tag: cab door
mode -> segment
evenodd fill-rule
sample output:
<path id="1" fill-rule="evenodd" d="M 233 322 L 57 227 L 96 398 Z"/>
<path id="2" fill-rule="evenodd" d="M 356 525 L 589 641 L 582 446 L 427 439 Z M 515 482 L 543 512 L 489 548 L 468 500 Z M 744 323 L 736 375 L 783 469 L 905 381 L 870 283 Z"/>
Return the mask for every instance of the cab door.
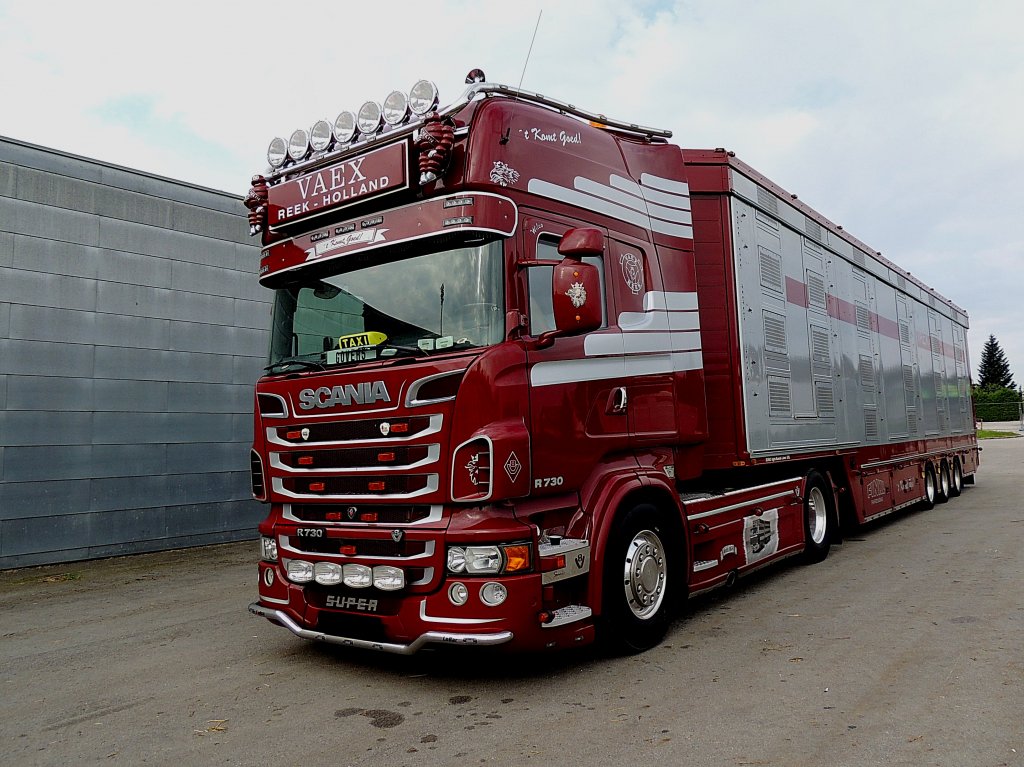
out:
<path id="1" fill-rule="evenodd" d="M 603 328 L 588 334 L 556 338 L 551 346 L 539 350 L 533 342 L 543 333 L 554 328 L 551 300 L 552 266 L 531 266 L 520 270 L 519 285 L 528 324 L 525 334 L 530 380 L 530 413 L 534 491 L 542 493 L 578 489 L 597 463 L 610 454 L 627 450 L 629 445 L 627 407 L 619 392 L 627 385 L 620 336 L 610 324 L 612 304 L 608 293 L 607 248 L 604 254 L 583 259 L 597 266 L 601 275 L 601 294 L 585 299 L 602 301 Z M 591 224 L 562 217 L 523 214 L 520 230 L 522 259 L 557 262 L 562 259 L 557 250 L 561 236 L 570 229 Z M 597 336 L 607 336 L 611 341 L 594 343 Z"/>
<path id="2" fill-rule="evenodd" d="M 617 311 L 614 329 L 620 334 L 625 373 L 628 378 L 624 393 L 630 442 L 633 447 L 669 444 L 677 433 L 675 355 L 692 344 L 677 326 L 684 314 L 669 311 L 669 302 L 676 300 L 664 291 L 656 259 L 650 258 L 653 245 L 612 234 L 606 250 L 610 291 Z"/>

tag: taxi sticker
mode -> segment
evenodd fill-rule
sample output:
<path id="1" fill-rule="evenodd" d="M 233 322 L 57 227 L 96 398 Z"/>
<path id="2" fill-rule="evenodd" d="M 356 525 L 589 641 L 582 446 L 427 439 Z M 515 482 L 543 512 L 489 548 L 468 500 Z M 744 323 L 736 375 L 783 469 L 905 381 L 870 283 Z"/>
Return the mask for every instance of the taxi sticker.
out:
<path id="1" fill-rule="evenodd" d="M 342 336 L 338 339 L 338 348 L 344 350 L 371 347 L 379 345 L 387 340 L 387 335 L 381 332 L 371 331 L 372 332 L 359 333 Z"/>

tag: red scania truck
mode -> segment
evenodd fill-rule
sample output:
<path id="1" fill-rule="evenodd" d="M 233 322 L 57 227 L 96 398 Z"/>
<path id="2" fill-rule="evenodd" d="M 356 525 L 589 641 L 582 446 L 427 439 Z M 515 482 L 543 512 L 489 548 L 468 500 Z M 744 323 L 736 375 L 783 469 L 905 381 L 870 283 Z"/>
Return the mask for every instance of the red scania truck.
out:
<path id="1" fill-rule="evenodd" d="M 270 143 L 268 172 L 256 177 L 246 202 L 252 231 L 263 237 L 259 281 L 275 292 L 269 365 L 257 385 L 252 472 L 253 495 L 270 506 L 260 530 L 259 598 L 249 609 L 303 638 L 406 655 L 430 643 L 540 649 L 580 645 L 599 634 L 624 650 L 644 650 L 661 640 L 673 609 L 690 596 L 787 557 L 821 561 L 843 529 L 918 503 L 930 505 L 958 496 L 980 464 L 971 409 L 965 312 L 724 150 L 688 150 L 667 142 L 670 133 L 608 118 L 544 96 L 491 83 L 475 69 L 461 98 L 444 109 L 429 81 Z"/>

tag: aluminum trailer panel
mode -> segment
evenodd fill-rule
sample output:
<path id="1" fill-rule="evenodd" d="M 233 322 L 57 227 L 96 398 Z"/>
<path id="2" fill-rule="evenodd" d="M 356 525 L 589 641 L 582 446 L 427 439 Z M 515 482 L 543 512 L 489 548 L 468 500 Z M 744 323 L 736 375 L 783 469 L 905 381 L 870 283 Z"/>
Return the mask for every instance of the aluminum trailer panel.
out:
<path id="1" fill-rule="evenodd" d="M 745 165 L 723 152 L 683 152 L 688 164 L 697 163 L 690 179 L 695 198 L 695 256 L 703 325 L 710 324 L 704 342 L 709 391 L 710 458 L 771 459 L 810 453 L 973 434 L 966 335 L 967 314 Z M 721 313 L 734 320 L 735 328 L 716 333 L 715 321 Z"/>

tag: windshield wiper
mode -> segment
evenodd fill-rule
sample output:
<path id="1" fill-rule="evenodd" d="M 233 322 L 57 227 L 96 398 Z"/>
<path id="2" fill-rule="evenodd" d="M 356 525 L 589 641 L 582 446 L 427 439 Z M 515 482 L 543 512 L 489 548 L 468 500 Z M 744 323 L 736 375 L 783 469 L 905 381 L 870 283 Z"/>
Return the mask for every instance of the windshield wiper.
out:
<path id="1" fill-rule="evenodd" d="M 327 368 L 320 362 L 316 360 L 306 359 L 299 357 L 289 357 L 268 365 L 263 369 L 268 373 L 279 372 L 279 369 L 284 369 L 290 366 L 297 366 L 307 369 L 317 369 L 323 371 Z"/>

